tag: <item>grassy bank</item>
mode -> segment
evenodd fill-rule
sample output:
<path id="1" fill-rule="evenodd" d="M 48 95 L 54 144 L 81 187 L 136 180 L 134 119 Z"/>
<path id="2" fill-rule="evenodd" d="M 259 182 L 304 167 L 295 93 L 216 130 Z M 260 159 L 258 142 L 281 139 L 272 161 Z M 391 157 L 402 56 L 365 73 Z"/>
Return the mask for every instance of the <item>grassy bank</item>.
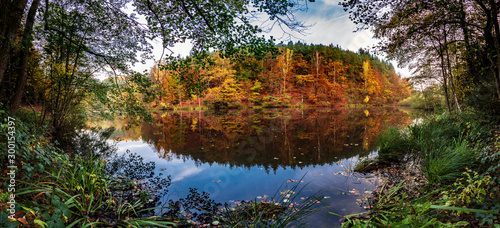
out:
<path id="1" fill-rule="evenodd" d="M 359 216 L 347 216 L 343 227 L 419 227 L 423 226 L 438 227 L 460 227 L 465 225 L 487 227 L 499 227 L 500 219 L 500 164 L 500 135 L 498 122 L 470 113 L 462 113 L 451 115 L 446 114 L 430 116 L 420 124 L 416 124 L 403 129 L 394 128 L 387 130 L 379 140 L 380 150 L 376 159 L 362 161 L 356 169 L 365 172 L 377 169 L 382 175 L 388 177 L 388 181 L 373 195 L 371 210 L 363 219 Z"/>

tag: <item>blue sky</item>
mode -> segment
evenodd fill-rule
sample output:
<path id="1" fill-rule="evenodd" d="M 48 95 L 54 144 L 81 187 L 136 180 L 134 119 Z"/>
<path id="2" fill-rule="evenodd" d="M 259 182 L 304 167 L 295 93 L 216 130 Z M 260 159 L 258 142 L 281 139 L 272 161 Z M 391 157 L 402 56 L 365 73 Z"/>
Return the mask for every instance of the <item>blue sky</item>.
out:
<path id="1" fill-rule="evenodd" d="M 356 51 L 362 48 L 369 48 L 376 44 L 378 41 L 372 38 L 372 33 L 367 30 L 355 32 L 357 26 L 350 21 L 348 13 L 344 12 L 343 8 L 339 4 L 340 0 L 317 0 L 312 3 L 306 0 L 308 8 L 306 12 L 298 12 L 295 14 L 297 19 L 310 26 L 305 35 L 298 34 L 291 32 L 295 36 L 290 39 L 295 42 L 300 41 L 309 44 L 339 45 L 341 48 Z M 172 49 L 175 53 L 183 56 L 188 55 L 191 45 L 188 43 L 178 45 Z M 283 31 L 276 27 L 264 35 L 276 37 L 278 43 L 281 41 L 287 42 L 289 38 L 279 40 L 283 35 Z M 134 69 L 139 71 L 148 70 L 154 65 L 152 60 L 143 65 L 141 64 L 136 65 Z M 392 62 L 399 74 L 405 77 L 410 76 L 410 71 L 405 68 L 397 68 L 396 62 Z M 162 51 L 161 45 L 157 41 L 154 52 L 156 60 L 160 58 Z M 262 24 L 262 22 L 255 22 L 256 26 Z M 378 56 L 382 58 L 383 56 Z"/>

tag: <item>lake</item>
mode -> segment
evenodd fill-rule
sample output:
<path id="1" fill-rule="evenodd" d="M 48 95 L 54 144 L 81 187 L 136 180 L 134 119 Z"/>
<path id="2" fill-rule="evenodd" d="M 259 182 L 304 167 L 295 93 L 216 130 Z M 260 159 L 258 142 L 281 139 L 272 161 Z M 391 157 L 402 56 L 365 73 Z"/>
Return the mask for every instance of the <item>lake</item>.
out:
<path id="1" fill-rule="evenodd" d="M 302 194 L 307 196 L 319 191 L 322 199 L 317 212 L 307 219 L 308 227 L 334 227 L 340 225 L 339 217 L 330 213 L 345 215 L 364 212 L 368 202 L 363 200 L 380 183 L 375 176 L 356 174 L 351 171 L 360 157 L 374 155 L 377 150 L 376 140 L 381 131 L 391 126 L 405 127 L 419 115 L 394 107 L 369 107 L 371 108 L 309 109 L 269 109 L 189 112 L 155 112 L 153 122 L 134 125 L 122 120 L 100 123 L 103 128 L 113 126 L 117 129 L 110 138 L 117 143 L 117 155 L 134 154 L 134 159 L 142 157 L 141 164 L 149 164 L 151 173 L 147 178 L 156 177 L 170 177 L 170 186 L 164 188 L 160 185 L 156 186 L 161 199 L 155 201 L 156 206 L 166 206 L 169 200 L 175 201 L 186 196 L 191 188 L 208 193 L 211 200 L 222 203 L 234 203 L 243 200 L 262 199 L 273 195 L 294 184 L 307 185 Z"/>

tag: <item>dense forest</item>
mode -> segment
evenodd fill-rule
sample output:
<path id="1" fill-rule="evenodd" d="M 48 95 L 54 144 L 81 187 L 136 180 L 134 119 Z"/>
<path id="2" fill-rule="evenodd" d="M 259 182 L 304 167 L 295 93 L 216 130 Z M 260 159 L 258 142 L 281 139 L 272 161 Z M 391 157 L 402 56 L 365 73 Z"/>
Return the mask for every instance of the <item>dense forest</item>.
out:
<path id="1" fill-rule="evenodd" d="M 173 105 L 206 105 L 217 108 L 234 107 L 245 105 L 251 105 L 267 107 L 309 105 L 334 106 L 341 106 L 345 104 L 370 104 L 375 105 L 394 104 L 410 95 L 411 89 L 408 81 L 396 74 L 393 66 L 361 49 L 357 53 L 339 48 L 338 46 L 308 45 L 299 42 L 295 44 L 280 45 L 276 56 L 270 51 L 259 56 L 255 55 L 244 55 L 239 58 L 224 58 L 223 54 L 216 52 L 212 53 L 200 63 L 193 61 L 183 67 L 171 70 L 169 66 L 155 66 L 149 75 L 150 79 L 156 83 L 163 92 L 158 100 L 161 106 L 167 108 Z"/>

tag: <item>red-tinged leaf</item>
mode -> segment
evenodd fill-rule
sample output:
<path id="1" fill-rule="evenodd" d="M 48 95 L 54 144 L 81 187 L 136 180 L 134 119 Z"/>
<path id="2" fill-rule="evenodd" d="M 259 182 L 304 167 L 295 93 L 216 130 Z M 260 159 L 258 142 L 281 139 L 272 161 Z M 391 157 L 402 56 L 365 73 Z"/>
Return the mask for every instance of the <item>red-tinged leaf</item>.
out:
<path id="1" fill-rule="evenodd" d="M 26 225 L 27 223 L 25 218 L 17 218 L 17 221 L 21 222 L 22 224 Z"/>

